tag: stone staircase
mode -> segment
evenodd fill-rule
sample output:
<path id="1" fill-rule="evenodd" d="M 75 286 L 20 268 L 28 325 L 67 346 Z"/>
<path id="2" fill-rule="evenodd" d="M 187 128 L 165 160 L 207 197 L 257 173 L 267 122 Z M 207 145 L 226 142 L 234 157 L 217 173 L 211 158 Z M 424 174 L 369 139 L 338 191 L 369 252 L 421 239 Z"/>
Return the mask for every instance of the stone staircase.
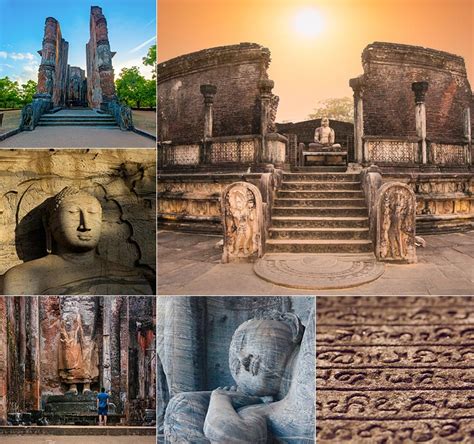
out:
<path id="1" fill-rule="evenodd" d="M 92 111 L 86 110 L 86 112 L 68 113 L 59 112 L 51 114 L 43 114 L 40 119 L 37 126 L 84 126 L 89 127 L 112 128 L 118 128 L 117 124 L 113 116 L 109 114 L 103 114 L 95 113 Z"/>
<path id="2" fill-rule="evenodd" d="M 366 253 L 373 252 L 373 247 L 369 235 L 368 213 L 358 173 L 346 173 L 344 168 L 330 167 L 322 168 L 300 168 L 290 173 L 284 173 L 282 186 L 278 191 L 273 205 L 271 226 L 266 243 L 266 253 Z"/>

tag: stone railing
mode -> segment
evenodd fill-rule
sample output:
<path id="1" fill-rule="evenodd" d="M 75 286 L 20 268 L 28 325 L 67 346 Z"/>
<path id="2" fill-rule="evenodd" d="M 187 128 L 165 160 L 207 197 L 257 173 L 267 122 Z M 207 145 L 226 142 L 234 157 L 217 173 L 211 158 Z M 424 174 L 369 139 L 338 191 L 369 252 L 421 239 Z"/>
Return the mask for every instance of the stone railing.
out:
<path id="1" fill-rule="evenodd" d="M 108 103 L 108 107 L 107 111 L 113 116 L 121 130 L 126 131 L 133 130 L 134 127 L 132 117 L 132 113 L 131 108 L 116 101 L 112 101 Z"/>
<path id="2" fill-rule="evenodd" d="M 428 142 L 429 162 L 435 165 L 469 165 L 471 162 L 471 154 L 469 144 L 460 142 L 456 143 Z"/>
<path id="3" fill-rule="evenodd" d="M 421 158 L 418 140 L 416 138 L 410 139 L 406 138 L 388 137 L 366 136 L 363 139 L 363 161 L 366 163 L 389 164 L 395 164 L 399 165 L 404 164 L 415 164 L 420 163 Z"/>
<path id="4" fill-rule="evenodd" d="M 20 130 L 25 131 L 30 131 L 34 130 L 40 119 L 43 114 L 50 110 L 52 106 L 51 97 L 49 94 L 35 94 L 32 102 L 26 105 L 22 110 L 21 115 Z"/>

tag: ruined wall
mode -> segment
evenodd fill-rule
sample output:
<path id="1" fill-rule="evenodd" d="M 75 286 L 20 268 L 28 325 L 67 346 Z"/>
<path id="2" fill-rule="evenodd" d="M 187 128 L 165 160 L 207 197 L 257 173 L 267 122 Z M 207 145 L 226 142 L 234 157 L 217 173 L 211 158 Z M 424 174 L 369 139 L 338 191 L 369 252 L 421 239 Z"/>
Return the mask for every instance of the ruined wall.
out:
<path id="1" fill-rule="evenodd" d="M 108 37 L 107 22 L 100 7 L 92 6 L 90 18 L 90 39 L 86 46 L 87 66 L 87 99 L 90 107 L 96 109 L 104 108 L 108 102 L 114 100 L 115 96 L 114 71 L 112 65 L 112 59 L 115 53 L 110 50 L 110 45 Z"/>
<path id="2" fill-rule="evenodd" d="M 0 275 L 14 265 L 46 255 L 45 236 L 38 206 L 67 186 L 76 186 L 89 192 L 99 199 L 103 210 L 101 239 L 98 248 L 98 254 L 110 261 L 137 268 L 148 275 L 154 275 L 155 259 L 155 243 L 149 240 L 154 239 L 156 202 L 155 193 L 156 163 L 154 150 L 113 149 L 109 150 L 60 150 L 56 151 L 38 150 L 1 151 L 0 159 Z"/>
<path id="3" fill-rule="evenodd" d="M 66 96 L 67 96 L 66 103 L 67 101 L 68 106 L 87 106 L 87 84 L 84 70 L 78 67 L 68 66 L 68 76 Z"/>
<path id="4" fill-rule="evenodd" d="M 204 135 L 204 98 L 199 88 L 204 84 L 211 84 L 217 87 L 213 105 L 213 136 L 222 136 L 256 134 L 260 132 L 260 105 L 259 80 L 268 78 L 267 71 L 270 61 L 270 53 L 268 49 L 254 43 L 241 43 L 241 44 L 208 49 L 185 55 L 158 64 L 158 100 L 160 104 L 158 116 L 158 136 L 160 140 L 171 140 L 175 143 L 186 143 L 200 141 Z"/>
<path id="5" fill-rule="evenodd" d="M 58 21 L 51 17 L 46 18 L 42 49 L 38 52 L 42 58 L 39 69 L 38 78 L 37 93 L 50 95 L 52 101 L 54 106 L 64 106 L 66 99 L 66 89 L 68 70 L 68 48 L 69 44 L 62 38 L 60 26 Z"/>
<path id="6" fill-rule="evenodd" d="M 415 119 L 415 102 L 411 84 L 415 82 L 425 81 L 429 84 L 426 96 L 427 138 L 433 141 L 464 141 L 464 112 L 470 106 L 471 90 L 467 77 L 463 58 L 449 53 L 421 47 L 390 43 L 376 42 L 367 46 L 362 53 L 362 60 L 364 71 L 363 80 L 364 134 L 371 136 L 416 136 Z"/>

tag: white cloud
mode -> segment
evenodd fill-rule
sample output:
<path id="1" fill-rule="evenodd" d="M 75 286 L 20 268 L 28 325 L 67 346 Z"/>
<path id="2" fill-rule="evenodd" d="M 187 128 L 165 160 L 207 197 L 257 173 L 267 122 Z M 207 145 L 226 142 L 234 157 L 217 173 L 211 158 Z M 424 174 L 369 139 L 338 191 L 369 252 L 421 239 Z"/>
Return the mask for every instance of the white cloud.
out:
<path id="1" fill-rule="evenodd" d="M 154 36 L 136 47 L 129 51 L 131 53 L 137 52 L 138 51 L 147 45 L 155 41 L 156 40 L 156 36 Z"/>
<path id="2" fill-rule="evenodd" d="M 8 54 L 9 58 L 10 58 L 14 60 L 35 60 L 36 56 L 34 54 L 30 53 L 17 53 L 13 52 Z"/>
<path id="3" fill-rule="evenodd" d="M 0 58 L 7 58 L 7 52 L 5 51 L 0 51 Z"/>

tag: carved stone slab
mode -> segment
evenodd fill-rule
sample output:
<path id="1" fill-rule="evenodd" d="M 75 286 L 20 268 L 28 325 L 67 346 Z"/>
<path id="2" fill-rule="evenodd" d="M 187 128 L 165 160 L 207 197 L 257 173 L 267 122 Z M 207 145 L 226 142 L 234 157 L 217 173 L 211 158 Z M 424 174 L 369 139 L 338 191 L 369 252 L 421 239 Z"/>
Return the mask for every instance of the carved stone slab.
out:
<path id="1" fill-rule="evenodd" d="M 221 196 L 221 204 L 224 233 L 224 245 L 222 261 L 225 263 L 239 261 L 251 261 L 263 256 L 263 242 L 262 238 L 263 232 L 263 207 L 261 194 L 258 188 L 250 183 L 242 182 L 236 182 L 225 188 Z"/>
<path id="2" fill-rule="evenodd" d="M 377 259 L 383 261 L 389 261 L 405 263 L 415 263 L 417 260 L 415 242 L 416 221 L 415 217 L 416 213 L 416 199 L 413 190 L 408 186 L 402 183 L 396 182 L 385 183 L 379 190 L 376 201 L 376 207 L 377 217 L 376 248 L 375 250 Z"/>

